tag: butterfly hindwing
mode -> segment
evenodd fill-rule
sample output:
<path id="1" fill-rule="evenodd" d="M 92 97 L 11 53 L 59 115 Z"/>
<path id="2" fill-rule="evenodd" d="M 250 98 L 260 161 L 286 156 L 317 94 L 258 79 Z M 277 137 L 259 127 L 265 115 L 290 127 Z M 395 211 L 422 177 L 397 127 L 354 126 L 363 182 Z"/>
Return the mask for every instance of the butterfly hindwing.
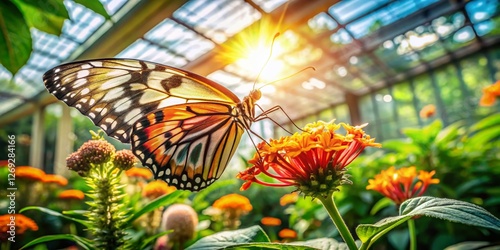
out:
<path id="1" fill-rule="evenodd" d="M 152 170 L 156 178 L 160 178 L 181 189 L 187 189 L 195 191 L 201 190 L 219 178 L 235 152 L 244 129 L 231 115 L 232 106 L 225 104 L 203 103 L 188 103 L 190 104 L 175 105 L 150 114 L 140 119 L 134 126 L 131 140 L 133 151 L 144 164 Z"/>
<path id="2" fill-rule="evenodd" d="M 64 64 L 54 68 L 44 74 L 44 82 L 49 92 L 69 105 L 75 107 L 83 114 L 89 117 L 95 124 L 103 129 L 108 135 L 126 143 L 130 142 L 130 134 L 133 124 L 149 113 L 173 105 L 185 103 L 205 101 L 218 102 L 232 104 L 238 103 L 239 99 L 232 93 L 220 85 L 205 78 L 189 72 L 163 65 L 142 61 L 126 59 L 98 59 Z"/>

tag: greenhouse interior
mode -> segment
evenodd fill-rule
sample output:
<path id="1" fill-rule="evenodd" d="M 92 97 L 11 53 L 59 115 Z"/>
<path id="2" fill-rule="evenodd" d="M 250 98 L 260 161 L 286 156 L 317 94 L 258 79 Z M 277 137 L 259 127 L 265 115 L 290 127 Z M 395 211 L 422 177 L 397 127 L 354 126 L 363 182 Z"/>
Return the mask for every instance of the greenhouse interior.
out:
<path id="1" fill-rule="evenodd" d="M 448 249 L 500 249 L 500 81 L 500 2 L 495 0 L 179 0 L 160 1 L 116 0 L 8 0 L 0 2 L 0 250 L 15 249 L 358 249 Z"/>

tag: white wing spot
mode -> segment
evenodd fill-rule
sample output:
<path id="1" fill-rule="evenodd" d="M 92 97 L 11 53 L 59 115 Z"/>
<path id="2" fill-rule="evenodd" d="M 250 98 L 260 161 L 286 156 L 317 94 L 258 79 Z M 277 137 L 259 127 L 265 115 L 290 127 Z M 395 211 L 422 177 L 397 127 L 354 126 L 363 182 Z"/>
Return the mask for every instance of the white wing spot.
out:
<path id="1" fill-rule="evenodd" d="M 178 180 L 177 179 L 173 179 L 172 182 L 172 184 L 178 184 Z"/>
<path id="2" fill-rule="evenodd" d="M 114 129 L 117 125 L 117 121 L 116 120 L 112 123 L 111 124 L 111 129 Z"/>
<path id="3" fill-rule="evenodd" d="M 102 67 L 102 62 L 100 61 L 95 61 L 90 63 L 92 64 L 92 65 L 96 67 Z"/>
<path id="4" fill-rule="evenodd" d="M 117 112 L 121 112 L 130 108 L 132 103 L 130 99 L 129 98 L 125 98 L 121 101 L 116 103 L 115 104 L 113 108 Z"/>
<path id="5" fill-rule="evenodd" d="M 93 105 L 95 103 L 95 99 L 90 99 L 89 105 Z"/>
<path id="6" fill-rule="evenodd" d="M 93 119 L 97 116 L 93 113 L 89 113 L 88 116 Z"/>
<path id="7" fill-rule="evenodd" d="M 123 87 L 118 87 L 120 88 L 116 88 L 112 89 L 108 92 L 105 95 L 102 99 L 104 101 L 110 101 L 118 98 L 122 96 L 123 94 Z"/>
<path id="8" fill-rule="evenodd" d="M 170 169 L 166 169 L 165 172 L 166 175 L 170 175 L 171 174 L 171 170 Z"/>
<path id="9" fill-rule="evenodd" d="M 189 182 L 187 183 L 186 184 L 186 188 L 191 188 L 192 186 L 193 185 Z"/>
<path id="10" fill-rule="evenodd" d="M 54 77 L 53 80 L 54 81 L 60 80 L 59 79 L 60 77 L 58 75 Z"/>
<path id="11" fill-rule="evenodd" d="M 184 188 L 184 183 L 180 183 L 180 187 L 183 188 Z"/>
<path id="12" fill-rule="evenodd" d="M 89 69 L 93 67 L 89 64 L 82 64 L 81 67 L 81 69 Z"/>
<path id="13" fill-rule="evenodd" d="M 74 81 L 73 88 L 74 89 L 78 88 L 86 84 L 87 83 L 87 79 L 83 78 L 81 79 L 76 79 L 78 80 Z"/>
<path id="14" fill-rule="evenodd" d="M 201 182 L 201 178 L 200 177 L 196 177 L 194 181 L 196 182 L 194 183 L 200 183 Z"/>
<path id="15" fill-rule="evenodd" d="M 78 72 L 77 73 L 77 78 L 83 78 L 90 75 L 90 71 L 88 70 L 82 70 Z"/>
<path id="16" fill-rule="evenodd" d="M 115 131 L 120 134 L 124 133 L 125 131 L 122 129 Z M 124 135 L 125 138 L 126 136 L 126 134 L 122 134 Z"/>
<path id="17" fill-rule="evenodd" d="M 83 107 L 82 106 L 81 104 L 77 104 L 76 103 L 75 108 L 79 109 Z"/>
<path id="18" fill-rule="evenodd" d="M 135 123 L 140 118 L 139 114 L 141 113 L 141 109 L 140 108 L 136 108 L 127 113 L 124 119 L 129 122 L 127 123 L 130 125 L 131 125 Z"/>
<path id="19" fill-rule="evenodd" d="M 90 89 L 88 88 L 83 89 L 80 93 L 80 95 L 85 95 L 89 93 L 90 91 Z"/>
<path id="20" fill-rule="evenodd" d="M 103 130 L 107 130 L 107 128 L 108 128 L 106 124 L 101 124 L 100 126 Z"/>
<path id="21" fill-rule="evenodd" d="M 61 69 L 59 68 L 57 68 L 53 70 L 55 71 L 53 72 L 57 73 L 61 71 Z"/>
<path id="22" fill-rule="evenodd" d="M 152 164 L 153 162 L 153 161 L 150 157 L 146 162 L 146 164 Z"/>
<path id="23" fill-rule="evenodd" d="M 183 174 L 181 178 L 183 179 L 181 180 L 185 182 L 186 180 L 187 182 L 187 175 L 185 174 Z"/>

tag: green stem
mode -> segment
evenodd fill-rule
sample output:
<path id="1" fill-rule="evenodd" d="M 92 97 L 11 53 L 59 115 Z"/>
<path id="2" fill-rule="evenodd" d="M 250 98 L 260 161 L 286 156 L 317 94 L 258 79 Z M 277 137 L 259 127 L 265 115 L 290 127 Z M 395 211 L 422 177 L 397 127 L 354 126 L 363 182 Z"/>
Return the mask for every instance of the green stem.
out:
<path id="1" fill-rule="evenodd" d="M 349 249 L 349 250 L 353 250 L 357 249 L 357 247 L 353 237 L 346 225 L 339 212 L 336 206 L 334 201 L 333 194 L 332 194 L 325 197 L 318 197 L 318 198 L 326 209 L 344 241 L 347 245 Z"/>
<path id="2" fill-rule="evenodd" d="M 413 219 L 409 219 L 408 221 L 408 225 L 410 237 L 410 250 L 416 250 L 417 248 L 416 235 L 415 224 Z"/>

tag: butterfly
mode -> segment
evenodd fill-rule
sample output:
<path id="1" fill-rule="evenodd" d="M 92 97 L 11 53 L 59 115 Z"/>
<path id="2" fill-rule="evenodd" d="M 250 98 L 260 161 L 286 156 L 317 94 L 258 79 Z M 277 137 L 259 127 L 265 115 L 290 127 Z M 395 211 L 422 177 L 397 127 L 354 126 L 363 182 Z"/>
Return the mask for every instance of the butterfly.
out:
<path id="1" fill-rule="evenodd" d="M 153 172 L 155 179 L 162 179 L 171 185 L 181 189 L 197 191 L 207 187 L 220 177 L 234 154 L 244 131 L 250 131 L 250 125 L 276 109 L 272 109 L 255 116 L 256 103 L 261 97 L 260 89 L 254 89 L 242 101 L 228 89 L 209 79 L 181 69 L 145 61 L 128 59 L 99 59 L 73 62 L 57 66 L 46 72 L 43 77 L 44 85 L 50 93 L 70 106 L 74 107 L 90 119 L 108 135 L 124 143 L 130 143 L 134 154 L 147 167 Z"/>

